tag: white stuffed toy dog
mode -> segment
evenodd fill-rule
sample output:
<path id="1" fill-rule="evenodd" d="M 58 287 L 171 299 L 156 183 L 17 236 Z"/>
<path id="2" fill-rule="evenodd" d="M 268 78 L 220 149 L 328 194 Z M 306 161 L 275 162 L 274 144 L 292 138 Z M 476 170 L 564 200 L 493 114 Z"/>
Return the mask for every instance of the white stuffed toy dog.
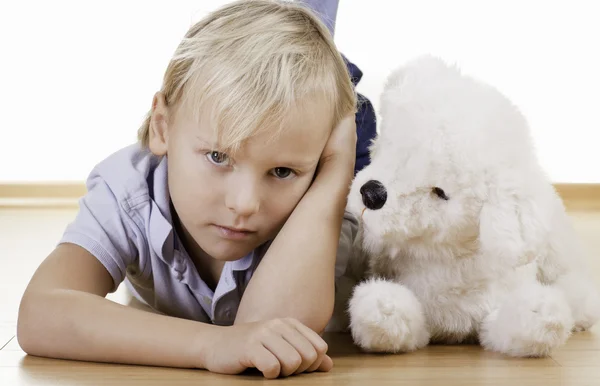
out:
<path id="1" fill-rule="evenodd" d="M 544 356 L 565 342 L 573 331 L 588 329 L 600 317 L 600 298 L 593 282 L 587 275 L 582 250 L 560 199 L 542 170 L 535 156 L 526 119 L 498 90 L 461 73 L 457 68 L 430 55 L 412 61 L 391 74 L 382 96 L 380 133 L 371 146 L 371 163 L 354 177 L 347 208 L 360 220 L 354 265 L 363 263 L 367 275 L 354 289 L 348 305 L 352 337 L 358 346 L 373 352 L 406 352 L 421 348 L 432 342 L 445 343 L 478 342 L 485 348 L 513 356 Z"/>

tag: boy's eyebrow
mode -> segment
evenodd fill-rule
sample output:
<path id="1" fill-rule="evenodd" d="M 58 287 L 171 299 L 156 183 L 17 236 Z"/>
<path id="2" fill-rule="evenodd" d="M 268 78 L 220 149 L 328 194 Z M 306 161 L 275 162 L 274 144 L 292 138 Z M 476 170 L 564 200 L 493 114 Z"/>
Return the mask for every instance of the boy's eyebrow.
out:
<path id="1" fill-rule="evenodd" d="M 306 169 L 310 168 L 314 166 L 318 163 L 318 160 L 311 160 L 308 159 L 304 160 L 278 160 L 274 163 L 281 164 L 283 168 L 284 167 L 287 167 L 299 169 Z"/>
<path id="2" fill-rule="evenodd" d="M 193 136 L 195 137 L 200 144 L 204 147 L 212 149 L 216 151 L 220 148 L 219 147 L 214 141 L 209 141 L 205 139 L 198 135 Z"/>

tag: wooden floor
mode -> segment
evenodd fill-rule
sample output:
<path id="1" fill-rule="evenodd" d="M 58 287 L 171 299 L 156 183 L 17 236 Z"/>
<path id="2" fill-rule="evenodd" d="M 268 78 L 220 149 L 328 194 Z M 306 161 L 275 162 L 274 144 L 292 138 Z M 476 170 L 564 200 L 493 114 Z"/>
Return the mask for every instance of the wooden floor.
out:
<path id="1" fill-rule="evenodd" d="M 573 336 L 566 346 L 556 351 L 549 359 L 510 359 L 494 353 L 486 352 L 475 346 L 432 346 L 416 353 L 401 355 L 365 355 L 355 348 L 347 335 L 327 335 L 335 367 L 330 373 L 301 375 L 283 380 L 267 381 L 255 374 L 235 376 L 223 376 L 201 371 L 88 363 L 45 359 L 27 356 L 20 348 L 14 336 L 19 300 L 28 280 L 39 263 L 53 247 L 66 225 L 76 213 L 70 209 L 0 209 L 0 386 L 25 385 L 232 385 L 259 382 L 284 383 L 291 385 L 445 385 L 505 385 L 516 386 L 539 385 L 547 386 L 558 385 L 600 385 L 600 325 L 591 331 Z M 600 284 L 600 261 L 597 257 L 600 252 L 600 212 L 572 212 L 575 224 L 587 247 L 596 279 Z M 124 294 L 120 291 L 110 297 L 117 302 L 125 301 Z"/>

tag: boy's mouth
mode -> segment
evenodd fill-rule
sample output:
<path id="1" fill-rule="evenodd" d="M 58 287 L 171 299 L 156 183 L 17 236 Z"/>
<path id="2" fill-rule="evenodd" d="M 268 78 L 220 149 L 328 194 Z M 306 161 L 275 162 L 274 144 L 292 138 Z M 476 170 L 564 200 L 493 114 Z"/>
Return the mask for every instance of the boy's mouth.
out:
<path id="1" fill-rule="evenodd" d="M 251 236 L 257 232 L 244 228 L 237 228 L 215 225 L 221 236 L 228 239 L 233 239 L 237 240 L 246 238 Z"/>

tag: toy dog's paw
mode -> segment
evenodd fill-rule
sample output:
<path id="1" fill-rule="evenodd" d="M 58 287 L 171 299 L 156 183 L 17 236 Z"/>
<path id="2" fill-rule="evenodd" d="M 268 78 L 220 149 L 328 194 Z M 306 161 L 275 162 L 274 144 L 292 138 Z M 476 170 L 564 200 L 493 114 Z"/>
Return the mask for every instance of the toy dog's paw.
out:
<path id="1" fill-rule="evenodd" d="M 552 350 L 564 344 L 569 337 L 574 324 L 570 308 L 561 291 L 555 288 L 535 284 L 523 287 L 508 298 L 506 302 L 500 308 L 489 315 L 484 322 L 480 337 L 480 341 L 485 348 L 518 357 L 541 357 L 548 356 Z"/>
<path id="2" fill-rule="evenodd" d="M 355 343 L 365 351 L 374 352 L 386 352 L 393 353 L 414 351 L 427 345 L 430 337 L 421 304 L 412 292 L 404 286 L 393 282 L 377 279 L 373 279 L 357 285 L 349 304 L 350 322 L 351 333 Z"/>
<path id="3" fill-rule="evenodd" d="M 573 329 L 574 332 L 579 332 L 588 330 L 595 324 L 596 324 L 600 317 L 600 295 L 595 291 L 593 290 L 582 296 L 581 303 L 576 305 L 572 305 L 573 315 L 575 322 Z"/>
<path id="4" fill-rule="evenodd" d="M 596 287 L 595 283 L 585 276 L 572 273 L 561 276 L 554 285 L 563 291 L 571 308 L 574 321 L 573 331 L 577 332 L 587 330 L 595 324 L 600 318 L 600 295 Z"/>

